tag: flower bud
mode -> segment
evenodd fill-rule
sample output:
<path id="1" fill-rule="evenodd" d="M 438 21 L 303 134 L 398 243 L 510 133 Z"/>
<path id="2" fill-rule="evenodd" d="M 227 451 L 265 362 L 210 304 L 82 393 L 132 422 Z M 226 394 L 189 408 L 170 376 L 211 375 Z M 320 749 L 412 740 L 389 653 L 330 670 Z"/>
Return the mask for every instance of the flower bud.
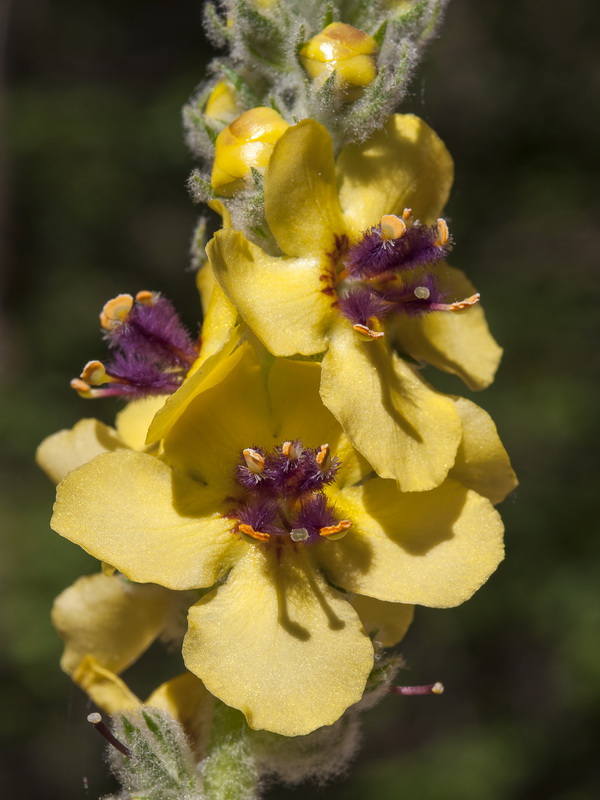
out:
<path id="1" fill-rule="evenodd" d="M 206 103 L 204 110 L 204 116 L 207 122 L 226 125 L 231 123 L 242 113 L 243 109 L 235 90 L 227 81 L 221 80 L 214 87 Z"/>
<path id="2" fill-rule="evenodd" d="M 211 179 L 212 186 L 220 195 L 231 196 L 244 186 L 244 181 L 249 175 L 253 167 L 259 169 L 266 167 L 275 143 L 290 125 L 274 110 L 267 107 L 256 107 L 244 113 L 221 131 L 216 140 L 214 162 Z"/>
<path id="3" fill-rule="evenodd" d="M 306 43 L 300 50 L 300 59 L 308 74 L 322 84 L 335 70 L 338 88 L 345 89 L 352 87 L 365 87 L 373 81 L 377 73 L 376 62 L 374 56 L 377 51 L 377 44 L 372 37 L 360 30 L 344 23 L 334 22 Z"/>

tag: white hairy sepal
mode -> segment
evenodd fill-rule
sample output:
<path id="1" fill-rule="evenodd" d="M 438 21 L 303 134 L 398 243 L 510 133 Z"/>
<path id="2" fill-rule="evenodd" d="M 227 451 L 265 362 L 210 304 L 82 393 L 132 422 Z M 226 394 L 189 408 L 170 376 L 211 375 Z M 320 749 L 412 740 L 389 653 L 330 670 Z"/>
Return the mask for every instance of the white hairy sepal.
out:
<path id="1" fill-rule="evenodd" d="M 112 718 L 112 729 L 115 735 L 130 751 L 130 755 L 125 755 L 112 748 L 109 749 L 108 760 L 112 770 L 124 789 L 118 796 L 122 800 L 141 798 L 148 800 L 205 800 L 195 759 L 180 723 L 167 713 L 151 707 L 145 707 L 138 710 L 117 713 Z"/>
<path id="2" fill-rule="evenodd" d="M 286 737 L 264 731 L 253 732 L 252 739 L 254 748 L 264 782 L 268 783 L 276 781 L 289 785 L 296 785 L 309 779 L 321 785 L 345 773 L 358 748 L 360 740 L 360 725 L 356 714 L 348 712 L 333 725 L 320 728 L 305 736 Z"/>

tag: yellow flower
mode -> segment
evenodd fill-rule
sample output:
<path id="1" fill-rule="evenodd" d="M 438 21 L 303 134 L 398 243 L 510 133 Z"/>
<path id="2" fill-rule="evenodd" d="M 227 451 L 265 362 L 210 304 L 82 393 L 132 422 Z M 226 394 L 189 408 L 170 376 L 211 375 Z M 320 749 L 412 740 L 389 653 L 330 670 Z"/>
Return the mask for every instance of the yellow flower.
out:
<path id="1" fill-rule="evenodd" d="M 410 364 L 390 350 L 390 338 L 405 353 L 463 377 L 475 388 L 491 382 L 501 352 L 489 333 L 482 310 L 476 305 L 460 312 L 436 311 L 420 316 L 395 314 L 384 323 L 352 324 L 341 311 L 348 273 L 344 259 L 376 234 L 385 239 L 381 220 L 394 238 L 417 218 L 422 224 L 412 228 L 438 256 L 445 251 L 435 238 L 447 236 L 442 221 L 434 227 L 449 193 L 453 169 L 451 158 L 440 139 L 423 121 L 411 115 L 396 115 L 364 144 L 346 146 L 335 163 L 330 135 L 315 121 L 307 119 L 287 130 L 276 144 L 265 175 L 265 217 L 283 255 L 271 256 L 232 229 L 219 231 L 206 249 L 217 281 L 244 320 L 273 355 L 283 356 L 323 354 L 321 396 L 352 442 L 382 477 L 395 478 L 403 491 L 426 490 L 441 484 L 453 464 L 461 434 L 461 421 L 452 401 L 429 387 Z M 397 274 L 381 293 L 365 287 L 366 298 L 387 306 L 392 295 L 409 294 L 398 305 L 410 311 L 419 306 L 434 308 L 426 281 L 431 277 L 445 294 L 446 284 L 459 302 L 467 285 L 459 272 L 436 262 L 421 286 L 421 267 L 408 271 L 408 289 Z M 462 308 L 461 302 L 443 305 L 447 309 Z M 363 282 L 370 288 L 381 276 Z M 362 296 L 354 294 L 361 314 Z"/>
<path id="2" fill-rule="evenodd" d="M 54 483 L 59 483 L 72 470 L 89 461 L 100 453 L 129 449 L 157 452 L 157 447 L 146 448 L 145 441 L 149 425 L 157 411 L 163 406 L 166 398 L 161 395 L 131 402 L 116 417 L 115 429 L 95 419 L 87 418 L 79 421 L 72 429 L 60 431 L 46 438 L 39 446 L 36 453 L 36 462 Z"/>
<path id="3" fill-rule="evenodd" d="M 215 154 L 211 180 L 212 187 L 221 195 L 230 196 L 245 186 L 245 182 L 251 173 L 251 168 L 262 169 L 267 165 L 274 145 L 289 125 L 274 109 L 266 107 L 257 107 L 245 112 L 220 132 L 215 143 Z"/>
<path id="4" fill-rule="evenodd" d="M 317 363 L 276 359 L 266 375 L 249 343 L 238 346 L 235 366 L 218 382 L 190 399 L 164 439 L 164 454 L 159 459 L 133 450 L 102 454 L 69 474 L 59 487 L 52 525 L 55 530 L 139 583 L 154 583 L 172 590 L 211 588 L 190 610 L 183 650 L 185 664 L 223 703 L 243 711 L 251 727 L 296 736 L 335 722 L 347 708 L 360 699 L 373 663 L 373 646 L 362 624 L 387 644 L 401 637 L 411 618 L 406 605 L 452 606 L 465 601 L 487 578 L 502 558 L 502 524 L 490 501 L 451 478 L 432 492 L 402 494 L 393 482 L 375 476 L 319 399 L 320 367 Z M 464 473 L 477 472 L 484 483 L 485 461 L 502 460 L 502 447 L 490 432 L 487 450 L 465 449 Z M 360 610 L 353 607 L 347 591 L 378 602 Z"/>
<path id="5" fill-rule="evenodd" d="M 98 707 L 109 714 L 139 708 L 144 704 L 166 711 L 181 722 L 196 750 L 202 750 L 208 734 L 207 719 L 210 715 L 214 699 L 198 679 L 190 673 L 184 673 L 159 686 L 143 703 L 118 675 L 138 659 L 155 639 L 170 627 L 183 602 L 180 594 L 152 584 L 135 584 L 118 575 L 107 576 L 100 573 L 80 578 L 56 598 L 52 612 L 53 624 L 65 642 L 65 648 L 61 661 L 62 668 L 89 696 Z"/>
<path id="6" fill-rule="evenodd" d="M 377 73 L 376 62 L 374 56 L 378 49 L 377 44 L 373 38 L 359 29 L 341 22 L 334 22 L 307 42 L 299 51 L 300 59 L 308 74 L 322 84 L 335 72 L 338 88 L 357 87 L 364 87 L 373 81 Z"/>

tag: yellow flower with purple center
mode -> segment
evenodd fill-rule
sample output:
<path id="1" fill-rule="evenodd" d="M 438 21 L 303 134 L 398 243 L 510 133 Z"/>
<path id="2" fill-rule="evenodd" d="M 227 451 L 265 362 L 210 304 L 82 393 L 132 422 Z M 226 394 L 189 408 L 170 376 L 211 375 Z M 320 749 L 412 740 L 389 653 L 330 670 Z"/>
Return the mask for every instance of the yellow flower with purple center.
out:
<path id="1" fill-rule="evenodd" d="M 513 487 L 508 475 L 498 480 L 498 464 L 510 469 L 494 432 L 476 454 L 466 445 L 462 482 L 450 478 L 430 493 L 401 493 L 394 482 L 376 477 L 319 399 L 320 365 L 281 358 L 262 366 L 248 342 L 237 348 L 235 364 L 222 379 L 190 400 L 165 437 L 161 457 L 130 451 L 102 454 L 70 473 L 59 487 L 52 525 L 54 529 L 138 583 L 154 583 L 172 590 L 207 590 L 190 609 L 183 651 L 185 665 L 223 702 L 244 712 L 251 727 L 297 736 L 335 722 L 348 707 L 360 700 L 374 661 L 374 647 L 360 615 L 381 621 L 382 640 L 391 643 L 407 628 L 413 603 L 441 607 L 463 603 L 487 578 L 502 558 L 502 524 L 489 500 L 467 487 L 470 475 L 484 487 L 488 462 L 494 490 L 501 494 Z M 354 596 L 364 599 L 362 612 L 352 604 Z"/>
<path id="2" fill-rule="evenodd" d="M 311 356 L 322 360 L 321 396 L 355 446 L 382 477 L 395 478 L 402 490 L 427 490 L 442 483 L 453 463 L 461 436 L 461 422 L 452 401 L 431 388 L 408 361 L 398 356 L 396 350 L 460 375 L 475 389 L 491 382 L 501 351 L 490 335 L 474 289 L 461 274 L 444 263 L 450 242 L 446 222 L 439 216 L 447 198 L 452 180 L 452 161 L 442 142 L 424 122 L 411 115 L 396 115 L 364 144 L 346 146 L 335 161 L 331 139 L 326 130 L 313 120 L 304 120 L 286 131 L 276 144 L 264 177 L 265 217 L 281 253 L 272 255 L 251 242 L 241 232 L 230 229 L 219 231 L 206 250 L 218 282 L 245 322 L 275 356 Z"/>

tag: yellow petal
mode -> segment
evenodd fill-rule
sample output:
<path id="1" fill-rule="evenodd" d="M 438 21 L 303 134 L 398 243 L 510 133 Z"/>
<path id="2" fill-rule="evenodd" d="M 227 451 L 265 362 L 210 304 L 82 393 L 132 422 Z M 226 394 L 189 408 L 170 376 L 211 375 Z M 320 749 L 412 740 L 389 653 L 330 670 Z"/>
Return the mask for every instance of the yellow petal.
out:
<path id="1" fill-rule="evenodd" d="M 374 641 L 378 642 L 384 647 L 392 647 L 403 639 L 413 619 L 414 613 L 414 606 L 397 603 L 386 602 L 362 595 L 353 595 L 351 601 L 360 618 L 365 629 Z"/>
<path id="2" fill-rule="evenodd" d="M 328 409 L 322 403 L 319 392 L 321 373 L 320 365 L 314 362 L 285 359 L 275 359 L 269 374 L 268 387 L 277 441 L 283 441 L 299 438 L 306 447 L 317 447 L 327 442 L 334 449 L 343 432 L 338 422 Z"/>
<path id="3" fill-rule="evenodd" d="M 134 584 L 117 575 L 110 576 L 99 573 L 94 575 L 82 577 L 57 597 L 52 610 L 52 622 L 66 644 L 60 667 L 71 675 L 86 655 L 92 655 L 98 664 L 116 673 L 123 671 L 141 655 L 163 630 L 174 600 L 174 594 L 159 586 Z"/>
<path id="4" fill-rule="evenodd" d="M 457 452 L 456 462 L 449 476 L 488 498 L 493 504 L 499 503 L 519 484 L 510 462 L 509 458 L 499 438 L 495 424 L 489 415 L 475 404 L 464 398 L 454 397 L 454 402 L 463 422 L 463 437 Z"/>
<path id="5" fill-rule="evenodd" d="M 80 664 L 72 676 L 74 681 L 86 692 L 93 702 L 97 706 L 107 713 L 112 714 L 121 711 L 137 709 L 141 706 L 141 702 L 122 680 L 117 677 L 113 672 L 99 665 L 92 656 L 88 656 Z"/>
<path id="6" fill-rule="evenodd" d="M 126 448 L 126 444 L 114 429 L 95 419 L 81 419 L 73 428 L 60 431 L 46 438 L 39 446 L 36 453 L 36 462 L 52 481 L 58 483 L 72 470 L 90 460 L 100 453 Z"/>
<path id="7" fill-rule="evenodd" d="M 346 223 L 355 236 L 366 229 L 379 223 L 383 215 L 391 214 L 401 215 L 404 208 L 412 208 L 415 219 L 430 225 L 439 217 L 449 195 L 453 177 L 453 162 L 445 146 L 434 131 L 421 119 L 411 114 L 397 115 L 390 117 L 385 127 L 375 133 L 364 143 L 347 145 L 340 154 L 337 164 L 340 185 L 339 196 Z"/>
<path id="8" fill-rule="evenodd" d="M 186 672 L 164 683 L 155 690 L 144 704 L 164 711 L 179 720 L 183 726 L 191 746 L 197 754 L 203 754 L 208 743 L 210 728 L 215 701 L 214 696 L 210 694 L 199 679 L 191 673 Z"/>
<path id="9" fill-rule="evenodd" d="M 104 454 L 69 474 L 58 488 L 52 526 L 54 530 L 82 547 L 93 556 L 114 566 L 132 580 L 141 583 L 154 583 L 177 590 L 211 586 L 248 546 L 231 533 L 232 521 L 222 517 L 221 494 L 181 474 L 174 473 L 166 464 L 152 456 L 131 451 Z"/>
<path id="10" fill-rule="evenodd" d="M 320 365 L 314 362 L 296 361 L 289 359 L 276 359 L 270 371 L 268 385 L 274 425 L 276 432 L 275 439 L 279 442 L 296 439 L 300 439 L 305 446 L 315 448 L 325 444 L 330 445 L 332 455 L 340 460 L 341 466 L 336 476 L 336 484 L 340 486 L 351 485 L 363 479 L 373 469 L 352 446 L 335 418 L 323 404 L 319 394 L 319 385 L 321 374 Z"/>
<path id="11" fill-rule="evenodd" d="M 194 399 L 164 439 L 165 458 L 178 470 L 210 484 L 211 488 L 220 490 L 222 497 L 234 495 L 240 490 L 234 481 L 236 467 L 243 449 L 257 445 L 269 449 L 276 443 L 272 423 L 269 417 L 269 403 L 259 363 L 252 347 L 247 342 L 237 350 L 244 355 L 223 380 Z"/>
<path id="12" fill-rule="evenodd" d="M 136 400 L 129 403 L 116 417 L 116 427 L 119 434 L 130 449 L 142 451 L 146 449 L 146 438 L 149 427 L 155 415 L 163 406 L 168 396 L 163 395 Z"/>
<path id="13" fill-rule="evenodd" d="M 415 359 L 425 361 L 447 372 L 458 375 L 472 389 L 477 390 L 485 388 L 492 382 L 503 351 L 490 334 L 483 309 L 479 303 L 462 311 L 456 312 L 431 312 L 420 317 L 396 316 L 391 323 L 390 335 L 395 346 L 402 352 L 408 353 Z M 442 290 L 447 293 L 449 302 L 471 296 L 475 292 L 475 288 L 461 271 L 445 266 L 440 273 Z"/>
<path id="14" fill-rule="evenodd" d="M 316 554 L 330 580 L 345 589 L 386 601 L 438 607 L 448 607 L 458 605 L 468 599 L 489 577 L 503 558 L 503 526 L 499 516 L 489 501 L 452 480 L 447 480 L 442 486 L 425 493 L 400 493 L 392 482 L 376 478 L 357 488 L 348 488 L 334 495 L 338 515 L 350 520 L 353 526 L 340 542 L 324 542 Z"/>
<path id="15" fill-rule="evenodd" d="M 319 255 L 335 249 L 335 235 L 342 236 L 345 232 L 345 226 L 338 199 L 332 139 L 325 128 L 313 120 L 305 119 L 285 132 L 275 146 L 265 176 L 265 211 L 267 222 L 281 249 L 287 255 L 302 258 Z"/>
<path id="16" fill-rule="evenodd" d="M 281 356 L 290 356 L 295 354 L 310 355 L 323 351 L 326 347 L 325 334 L 331 315 L 331 297 L 323 292 L 320 263 L 318 258 L 289 259 L 270 256 L 247 240 L 240 232 L 232 230 L 218 231 L 207 247 L 207 252 L 217 280 L 242 317 L 271 353 Z"/>
<path id="17" fill-rule="evenodd" d="M 372 646 L 350 604 L 317 573 L 312 570 L 305 553 L 288 548 L 278 557 L 276 550 L 266 551 L 256 545 L 228 576 L 227 582 L 190 609 L 188 633 L 184 642 L 184 658 L 187 667 L 201 678 L 209 690 L 228 705 L 242 710 L 251 728 L 265 729 L 287 736 L 304 735 L 321 726 L 333 724 L 348 707 L 360 699 L 373 662 Z"/>
<path id="18" fill-rule="evenodd" d="M 208 261 L 205 259 L 196 272 L 195 277 L 196 287 L 200 296 L 201 305 L 203 313 L 205 315 L 215 284 L 214 274 Z"/>
<path id="19" fill-rule="evenodd" d="M 221 349 L 208 358 L 195 371 L 193 366 L 190 375 L 181 386 L 165 403 L 154 418 L 148 431 L 146 442 L 150 444 L 164 438 L 168 431 L 184 412 L 195 397 L 219 383 L 242 359 L 244 352 L 240 347 L 240 331 L 238 327 L 231 331 L 228 339 Z"/>
<path id="20" fill-rule="evenodd" d="M 231 330 L 235 326 L 238 315 L 237 310 L 229 300 L 219 285 L 215 282 L 213 286 L 203 322 L 201 333 L 201 344 L 198 359 L 190 371 L 190 375 L 197 371 L 208 358 L 217 353 L 226 345 L 230 338 Z M 212 270 L 208 263 L 208 267 L 212 275 Z"/>
<path id="21" fill-rule="evenodd" d="M 346 322 L 341 320 L 332 331 L 329 349 L 322 362 L 321 394 L 323 401 L 339 421 L 350 440 L 381 477 L 395 478 L 403 491 L 424 491 L 439 485 L 445 478 L 454 461 L 462 430 L 460 419 L 452 400 L 432 390 L 407 363 L 389 351 L 383 341 L 362 342 Z"/>

